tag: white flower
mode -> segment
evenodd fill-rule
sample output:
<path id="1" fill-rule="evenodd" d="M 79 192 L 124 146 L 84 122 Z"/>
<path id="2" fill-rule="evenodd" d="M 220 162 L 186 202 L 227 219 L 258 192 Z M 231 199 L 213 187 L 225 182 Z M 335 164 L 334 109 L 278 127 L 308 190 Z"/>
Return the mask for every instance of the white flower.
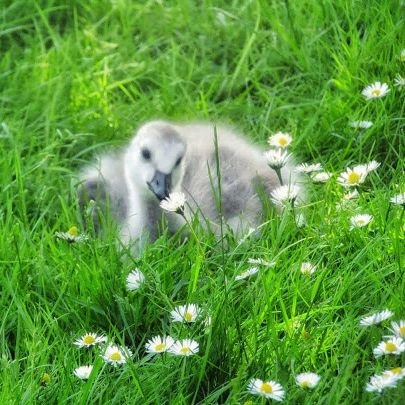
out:
<path id="1" fill-rule="evenodd" d="M 327 182 L 331 177 L 332 176 L 331 173 L 327 172 L 321 172 L 317 173 L 313 173 L 311 176 L 312 180 L 315 182 Z"/>
<path id="2" fill-rule="evenodd" d="M 390 202 L 396 205 L 405 205 L 405 192 L 403 193 L 399 193 L 401 194 L 396 195 L 390 199 Z"/>
<path id="3" fill-rule="evenodd" d="M 405 377 L 405 368 L 401 367 L 397 367 L 389 370 L 385 370 L 382 374 L 382 377 L 393 377 L 397 379 L 398 380 L 400 380 Z"/>
<path id="4" fill-rule="evenodd" d="M 274 204 L 281 206 L 285 206 L 290 203 L 294 203 L 296 200 L 299 194 L 300 190 L 298 186 L 290 184 L 280 186 L 275 189 L 271 192 L 271 200 L 272 200 Z"/>
<path id="5" fill-rule="evenodd" d="M 126 281 L 126 287 L 128 291 L 132 291 L 138 289 L 143 282 L 144 282 L 145 278 L 144 274 L 138 269 L 136 268 L 128 274 Z"/>
<path id="6" fill-rule="evenodd" d="M 276 401 L 282 401 L 284 397 L 285 393 L 283 387 L 278 383 L 274 381 L 263 381 L 259 379 L 253 379 L 249 383 L 248 390 L 251 394 L 266 397 L 264 398 L 272 399 Z"/>
<path id="7" fill-rule="evenodd" d="M 360 321 L 360 325 L 363 326 L 369 326 L 377 324 L 393 316 L 393 312 L 387 309 L 384 310 L 369 316 L 363 317 Z"/>
<path id="8" fill-rule="evenodd" d="M 150 353 L 154 354 L 161 353 L 168 351 L 170 347 L 174 344 L 174 340 L 172 337 L 168 336 L 156 336 L 147 341 L 145 345 L 147 352 Z"/>
<path id="9" fill-rule="evenodd" d="M 104 361 L 111 364 L 115 367 L 118 365 L 125 364 L 128 358 L 129 358 L 133 355 L 132 354 L 131 350 L 125 347 L 120 347 L 113 344 L 111 344 L 106 347 L 103 355 L 101 355 Z"/>
<path id="10" fill-rule="evenodd" d="M 290 156 L 291 155 L 284 151 L 280 148 L 278 149 L 270 150 L 264 153 L 264 155 L 266 159 L 269 166 L 273 169 L 279 169 L 285 166 Z"/>
<path id="11" fill-rule="evenodd" d="M 396 355 L 400 354 L 405 351 L 405 342 L 401 339 L 403 338 L 395 337 L 391 337 L 391 338 L 378 344 L 378 345 L 373 351 L 374 354 L 377 358 L 382 356 L 385 354 L 392 354 Z"/>
<path id="12" fill-rule="evenodd" d="M 248 258 L 248 260 L 247 260 L 249 264 L 261 265 L 264 266 L 271 267 L 275 265 L 275 263 L 274 261 L 270 262 L 260 258 L 254 259 L 256 258 Z"/>
<path id="13" fill-rule="evenodd" d="M 370 222 L 373 218 L 373 216 L 368 214 L 360 214 L 350 217 L 351 227 L 352 228 L 349 229 L 366 227 Z"/>
<path id="14" fill-rule="evenodd" d="M 400 87 L 404 87 L 405 85 L 405 78 L 404 78 L 399 74 L 397 74 L 394 80 L 395 84 L 393 85 Z"/>
<path id="15" fill-rule="evenodd" d="M 84 380 L 88 379 L 93 369 L 93 365 L 88 365 L 90 366 L 81 366 L 77 368 L 73 371 L 74 375 L 80 379 Z"/>
<path id="16" fill-rule="evenodd" d="M 294 171 L 298 173 L 310 173 L 323 170 L 322 165 L 319 163 L 313 164 L 303 163 L 295 167 Z"/>
<path id="17" fill-rule="evenodd" d="M 309 262 L 303 262 L 301 265 L 300 269 L 301 273 L 308 275 L 313 274 L 316 270 L 316 266 Z"/>
<path id="18" fill-rule="evenodd" d="M 398 322 L 391 322 L 391 326 L 390 331 L 397 337 L 399 337 L 405 340 L 405 320 L 401 320 Z"/>
<path id="19" fill-rule="evenodd" d="M 287 133 L 277 132 L 277 133 L 269 137 L 268 140 L 269 145 L 272 146 L 279 148 L 284 148 L 288 147 L 291 143 L 292 139 L 291 135 Z"/>
<path id="20" fill-rule="evenodd" d="M 307 372 L 299 374 L 296 377 L 296 384 L 302 387 L 303 388 L 307 388 L 311 389 L 315 387 L 318 383 L 319 382 L 321 377 L 318 374 L 310 372 Z"/>
<path id="21" fill-rule="evenodd" d="M 86 334 L 79 338 L 74 341 L 74 344 L 81 348 L 94 346 L 98 344 L 106 342 L 107 339 L 106 336 L 100 335 L 100 336 L 95 333 L 86 333 Z"/>
<path id="22" fill-rule="evenodd" d="M 173 192 L 167 198 L 162 200 L 160 203 L 160 207 L 166 211 L 179 213 L 183 213 L 184 207 L 186 200 L 184 193 L 180 192 Z"/>
<path id="23" fill-rule="evenodd" d="M 388 84 L 379 82 L 376 82 L 364 88 L 362 92 L 362 94 L 366 99 L 367 100 L 384 97 L 390 90 L 387 85 Z"/>
<path id="24" fill-rule="evenodd" d="M 380 393 L 386 388 L 392 387 L 396 387 L 396 384 L 398 380 L 397 378 L 393 377 L 379 375 L 375 375 L 370 378 L 370 382 L 366 384 L 366 391 L 370 392 L 374 392 L 376 391 Z"/>
<path id="25" fill-rule="evenodd" d="M 405 62 L 405 49 L 402 49 L 400 53 L 400 60 L 401 62 Z"/>
<path id="26" fill-rule="evenodd" d="M 379 167 L 380 167 L 381 163 L 374 160 L 371 161 L 365 165 L 365 168 L 368 173 L 369 173 L 375 170 Z M 360 167 L 363 167 L 363 165 L 360 165 Z"/>
<path id="27" fill-rule="evenodd" d="M 78 228 L 75 226 L 71 226 L 67 232 L 55 232 L 55 235 L 57 238 L 65 240 L 70 243 L 79 242 L 83 242 L 89 239 L 88 238 L 87 236 L 82 234 L 79 234 Z"/>
<path id="28" fill-rule="evenodd" d="M 349 125 L 354 128 L 368 129 L 368 128 L 372 127 L 373 123 L 374 122 L 368 121 L 351 121 Z"/>
<path id="29" fill-rule="evenodd" d="M 300 228 L 304 227 L 306 224 L 306 219 L 304 215 L 305 214 L 299 213 L 297 214 L 296 214 L 294 219 L 297 227 Z"/>
<path id="30" fill-rule="evenodd" d="M 169 352 L 175 355 L 182 356 L 190 356 L 199 352 L 199 345 L 196 341 L 189 339 L 182 339 L 184 340 L 177 341 L 170 347 Z"/>
<path id="31" fill-rule="evenodd" d="M 355 189 L 354 191 L 350 192 L 347 193 L 343 195 L 342 199 L 343 201 L 347 201 L 358 198 L 359 196 L 359 194 L 357 190 Z"/>
<path id="32" fill-rule="evenodd" d="M 337 181 L 342 185 L 346 187 L 350 187 L 357 186 L 360 184 L 364 183 L 365 180 L 368 174 L 368 171 L 366 165 L 358 165 L 360 166 L 356 166 L 353 168 L 347 168 L 346 171 L 341 173 Z"/>
<path id="33" fill-rule="evenodd" d="M 200 309 L 198 305 L 192 304 L 187 304 L 189 305 L 175 307 L 171 312 L 172 321 L 175 322 L 184 322 L 191 323 L 196 322 L 196 320 L 200 313 Z"/>
<path id="34" fill-rule="evenodd" d="M 240 280 L 247 278 L 259 272 L 259 268 L 257 267 L 252 267 L 247 270 L 241 273 L 235 277 L 235 280 L 239 281 Z"/>

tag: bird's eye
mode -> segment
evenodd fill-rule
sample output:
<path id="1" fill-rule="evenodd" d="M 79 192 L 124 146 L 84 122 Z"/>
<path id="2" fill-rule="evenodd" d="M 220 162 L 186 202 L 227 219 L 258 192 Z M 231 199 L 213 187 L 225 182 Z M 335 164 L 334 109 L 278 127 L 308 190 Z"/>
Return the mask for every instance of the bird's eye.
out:
<path id="1" fill-rule="evenodd" d="M 180 165 L 182 158 L 183 157 L 179 157 L 176 162 L 175 165 L 176 167 Z"/>
<path id="2" fill-rule="evenodd" d="M 149 149 L 145 148 L 143 150 L 142 148 L 141 154 L 142 152 L 142 157 L 146 160 L 150 160 L 151 158 L 151 151 L 150 153 Z"/>

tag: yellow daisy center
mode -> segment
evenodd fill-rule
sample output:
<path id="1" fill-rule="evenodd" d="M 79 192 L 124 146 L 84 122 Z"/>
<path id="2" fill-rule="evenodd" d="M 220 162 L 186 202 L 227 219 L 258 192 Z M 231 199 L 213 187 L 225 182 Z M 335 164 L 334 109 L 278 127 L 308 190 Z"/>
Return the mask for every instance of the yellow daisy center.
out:
<path id="1" fill-rule="evenodd" d="M 187 322 L 191 322 L 193 318 L 193 314 L 189 312 L 187 312 L 184 314 L 184 318 Z"/>
<path id="2" fill-rule="evenodd" d="M 371 92 L 372 95 L 375 96 L 379 96 L 381 94 L 381 90 L 379 89 L 373 89 Z"/>
<path id="3" fill-rule="evenodd" d="M 357 224 L 360 225 L 364 225 L 365 223 L 366 222 L 362 219 L 357 219 Z"/>
<path id="4" fill-rule="evenodd" d="M 301 387 L 304 388 L 309 388 L 310 386 L 309 382 L 305 380 L 306 381 L 302 381 L 301 383 Z"/>
<path id="5" fill-rule="evenodd" d="M 359 181 L 361 177 L 360 174 L 354 171 L 352 171 L 348 174 L 347 179 L 348 183 L 351 184 L 357 184 Z"/>
<path id="6" fill-rule="evenodd" d="M 85 335 L 83 339 L 83 343 L 87 345 L 91 345 L 91 344 L 95 343 L 96 339 L 93 336 L 89 335 Z"/>
<path id="7" fill-rule="evenodd" d="M 191 349 L 188 347 L 183 347 L 178 351 L 182 354 L 187 354 L 191 352 Z"/>
<path id="8" fill-rule="evenodd" d="M 401 336 L 405 336 L 405 325 L 400 327 L 399 328 L 399 333 Z"/>
<path id="9" fill-rule="evenodd" d="M 288 145 L 288 139 L 286 137 L 282 136 L 278 138 L 278 142 L 280 146 L 284 146 Z"/>
<path id="10" fill-rule="evenodd" d="M 160 344 L 156 344 L 155 347 L 155 351 L 161 351 L 165 349 L 166 348 L 166 344 L 164 343 L 158 343 Z"/>
<path id="11" fill-rule="evenodd" d="M 398 374 L 402 373 L 402 369 L 401 367 L 397 367 L 390 370 L 393 374 Z"/>
<path id="12" fill-rule="evenodd" d="M 387 342 L 386 345 L 386 351 L 390 353 L 395 352 L 393 351 L 397 350 L 397 348 L 396 344 L 392 342 Z"/>
<path id="13" fill-rule="evenodd" d="M 75 226 L 71 226 L 73 227 L 70 227 L 67 233 L 71 236 L 75 237 L 78 236 L 78 228 Z"/>
<path id="14" fill-rule="evenodd" d="M 267 383 L 262 383 L 261 387 L 260 385 L 260 390 L 265 393 L 267 394 L 271 394 L 273 392 L 273 388 L 271 384 Z"/>
<path id="15" fill-rule="evenodd" d="M 118 361 L 122 359 L 122 357 L 120 353 L 119 352 L 115 352 L 110 355 L 110 359 L 114 361 Z"/>

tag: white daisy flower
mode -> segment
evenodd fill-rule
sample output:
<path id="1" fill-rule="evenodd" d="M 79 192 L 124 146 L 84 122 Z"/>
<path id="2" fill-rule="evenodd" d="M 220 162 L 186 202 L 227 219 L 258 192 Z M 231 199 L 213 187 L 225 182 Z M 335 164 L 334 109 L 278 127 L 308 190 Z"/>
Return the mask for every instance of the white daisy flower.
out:
<path id="1" fill-rule="evenodd" d="M 166 211 L 179 213 L 183 213 L 186 200 L 184 193 L 180 192 L 173 192 L 167 198 L 162 200 L 160 203 L 160 207 Z"/>
<path id="2" fill-rule="evenodd" d="M 249 264 L 260 265 L 264 266 L 271 267 L 275 265 L 275 262 L 273 261 L 270 262 L 260 258 L 248 258 L 248 260 L 247 260 Z"/>
<path id="3" fill-rule="evenodd" d="M 303 372 L 305 373 L 298 374 L 296 377 L 296 384 L 302 387 L 303 388 L 307 388 L 311 389 L 315 387 L 319 382 L 321 377 L 318 374 L 310 372 Z"/>
<path id="4" fill-rule="evenodd" d="M 95 333 L 86 333 L 86 334 L 79 338 L 74 341 L 74 344 L 80 348 L 94 346 L 98 344 L 103 343 L 107 341 L 107 337 L 103 335 L 98 335 Z"/>
<path id="5" fill-rule="evenodd" d="M 320 172 L 318 173 L 314 173 L 311 175 L 311 179 L 315 182 L 319 182 L 323 183 L 328 181 L 331 178 L 332 174 L 328 172 Z"/>
<path id="6" fill-rule="evenodd" d="M 195 322 L 201 311 L 198 305 L 193 304 L 189 304 L 183 306 L 183 305 L 175 307 L 171 312 L 172 322 L 182 322 L 191 323 Z"/>
<path id="7" fill-rule="evenodd" d="M 274 381 L 263 381 L 260 379 L 253 379 L 249 383 L 248 390 L 251 394 L 266 397 L 264 398 L 272 399 L 276 401 L 282 401 L 284 397 L 285 392 L 282 386 L 278 383 Z"/>
<path id="8" fill-rule="evenodd" d="M 156 336 L 147 341 L 145 345 L 146 349 L 148 353 L 155 354 L 162 353 L 168 351 L 173 344 L 174 344 L 174 340 L 172 337 L 168 336 Z"/>
<path id="9" fill-rule="evenodd" d="M 89 239 L 88 238 L 87 236 L 83 234 L 79 234 L 78 228 L 75 226 L 71 226 L 67 232 L 55 232 L 55 236 L 60 239 L 65 240 L 70 243 L 79 242 L 83 242 Z"/>
<path id="10" fill-rule="evenodd" d="M 401 320 L 397 322 L 391 322 L 391 328 L 388 329 L 397 337 L 399 337 L 405 340 L 405 320 Z"/>
<path id="11" fill-rule="evenodd" d="M 145 278 L 144 274 L 137 268 L 135 269 L 129 273 L 126 279 L 126 287 L 128 291 L 133 291 L 139 288 L 142 283 L 144 282 Z"/>
<path id="12" fill-rule="evenodd" d="M 268 138 L 268 144 L 275 147 L 280 148 L 284 148 L 288 147 L 291 143 L 292 139 L 291 135 L 287 133 L 277 132 L 277 133 L 273 135 Z"/>
<path id="13" fill-rule="evenodd" d="M 343 201 L 347 201 L 355 199 L 359 197 L 359 194 L 357 190 L 355 188 L 354 191 L 350 192 L 347 193 L 343 195 L 342 199 Z"/>
<path id="14" fill-rule="evenodd" d="M 385 370 L 382 374 L 382 377 L 393 377 L 397 379 L 397 381 L 398 381 L 405 377 L 405 368 L 403 367 L 396 367 L 389 370 Z"/>
<path id="15" fill-rule="evenodd" d="M 190 356 L 199 352 L 199 344 L 195 341 L 191 339 L 182 339 L 184 340 L 177 341 L 169 348 L 169 352 L 175 355 L 182 356 Z"/>
<path id="16" fill-rule="evenodd" d="M 374 160 L 371 161 L 365 165 L 365 168 L 368 173 L 369 173 L 376 170 L 376 169 L 380 167 L 381 163 Z M 360 165 L 359 167 L 363 168 L 364 165 Z"/>
<path id="17" fill-rule="evenodd" d="M 294 171 L 298 173 L 306 173 L 308 174 L 313 172 L 322 171 L 323 169 L 321 164 L 319 163 L 311 164 L 305 163 L 303 163 L 295 167 Z"/>
<path id="18" fill-rule="evenodd" d="M 93 365 L 88 365 L 90 366 L 81 366 L 77 368 L 73 371 L 74 375 L 80 379 L 85 380 L 87 380 L 90 376 L 91 373 L 93 369 Z"/>
<path id="19" fill-rule="evenodd" d="M 350 217 L 351 227 L 350 229 L 366 227 L 370 222 L 373 218 L 373 216 L 369 214 L 360 214 Z"/>
<path id="20" fill-rule="evenodd" d="M 349 125 L 354 128 L 367 129 L 373 126 L 373 122 L 369 121 L 351 121 Z"/>
<path id="21" fill-rule="evenodd" d="M 391 338 L 378 344 L 378 345 L 373 351 L 374 354 L 377 358 L 382 356 L 386 354 L 391 354 L 398 355 L 404 352 L 405 350 L 405 342 L 401 339 L 403 338 L 395 337 L 391 337 Z"/>
<path id="22" fill-rule="evenodd" d="M 394 79 L 394 83 L 395 82 L 394 86 L 403 87 L 405 86 L 405 78 L 404 78 L 399 74 L 398 73 Z"/>
<path id="23" fill-rule="evenodd" d="M 399 193 L 401 194 L 396 195 L 390 199 L 390 202 L 396 205 L 405 205 L 405 192 L 403 193 Z"/>
<path id="24" fill-rule="evenodd" d="M 401 62 L 405 62 L 405 49 L 402 49 L 400 53 L 400 60 Z"/>
<path id="25" fill-rule="evenodd" d="M 365 180 L 368 174 L 367 166 L 363 165 L 358 165 L 360 166 L 356 166 L 353 168 L 347 168 L 346 171 L 341 173 L 337 180 L 340 184 L 346 187 L 350 187 L 357 186 L 360 184 L 364 183 Z"/>
<path id="26" fill-rule="evenodd" d="M 316 270 L 316 266 L 309 262 L 303 262 L 301 265 L 300 269 L 301 273 L 308 275 L 309 275 L 313 274 Z"/>
<path id="27" fill-rule="evenodd" d="M 111 364 L 115 367 L 118 365 L 125 364 L 128 358 L 129 358 L 133 355 L 132 354 L 131 350 L 127 348 L 122 346 L 120 347 L 116 345 L 112 344 L 111 344 L 106 347 L 104 352 L 101 356 L 105 362 Z"/>
<path id="28" fill-rule="evenodd" d="M 235 277 L 235 281 L 236 279 L 237 281 L 245 279 L 259 272 L 259 268 L 257 267 L 252 267 L 247 270 L 241 273 Z"/>
<path id="29" fill-rule="evenodd" d="M 391 388 L 396 387 L 397 379 L 398 378 L 392 377 L 385 377 L 381 375 L 375 375 L 370 378 L 369 384 L 368 382 L 366 386 L 365 390 L 369 392 L 377 392 L 381 393 L 385 388 Z"/>
<path id="30" fill-rule="evenodd" d="M 272 150 L 270 150 L 264 153 L 264 155 L 266 159 L 268 164 L 271 168 L 275 170 L 280 169 L 286 165 L 290 156 L 291 155 L 286 152 L 288 151 L 284 151 L 280 148 Z"/>
<path id="31" fill-rule="evenodd" d="M 378 81 L 364 88 L 362 92 L 362 94 L 366 99 L 367 100 L 384 97 L 390 90 L 387 84 L 386 83 L 382 83 Z"/>
<path id="32" fill-rule="evenodd" d="M 379 312 L 362 318 L 360 321 L 360 325 L 363 326 L 369 326 L 377 324 L 393 316 L 394 315 L 392 311 L 386 309 L 384 310 Z"/>
<path id="33" fill-rule="evenodd" d="M 289 184 L 287 185 L 279 186 L 271 192 L 271 199 L 274 204 L 280 206 L 285 206 L 290 203 L 295 203 L 300 191 L 300 188 L 295 185 Z"/>

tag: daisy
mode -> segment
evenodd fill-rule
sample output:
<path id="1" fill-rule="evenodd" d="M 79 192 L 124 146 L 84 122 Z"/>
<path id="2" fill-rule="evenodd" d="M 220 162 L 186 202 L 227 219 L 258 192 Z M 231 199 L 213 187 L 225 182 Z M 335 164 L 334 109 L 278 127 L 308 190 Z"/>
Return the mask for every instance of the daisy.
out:
<path id="1" fill-rule="evenodd" d="M 95 346 L 95 345 L 106 342 L 107 338 L 103 335 L 98 335 L 95 333 L 86 333 L 86 334 L 79 338 L 74 341 L 74 344 L 80 348 L 87 347 Z"/>
<path id="2" fill-rule="evenodd" d="M 266 266 L 271 267 L 275 265 L 275 263 L 274 261 L 270 262 L 260 258 L 254 259 L 256 258 L 248 258 L 248 260 L 247 260 L 249 264 L 254 264 Z"/>
<path id="3" fill-rule="evenodd" d="M 374 392 L 376 391 L 380 393 L 386 388 L 389 388 L 396 387 L 397 379 L 398 378 L 386 376 L 388 377 L 379 375 L 375 375 L 370 378 L 370 382 L 366 384 L 365 390 L 369 392 Z"/>
<path id="4" fill-rule="evenodd" d="M 398 322 L 391 322 L 391 328 L 388 329 L 397 337 L 401 338 L 405 340 L 405 320 L 401 320 Z"/>
<path id="5" fill-rule="evenodd" d="M 394 83 L 395 82 L 394 86 L 403 87 L 405 86 L 405 78 L 404 78 L 400 75 L 398 73 L 394 79 Z"/>
<path id="6" fill-rule="evenodd" d="M 67 232 L 55 232 L 55 236 L 60 239 L 65 240 L 70 243 L 79 242 L 83 242 L 89 239 L 88 238 L 87 236 L 82 234 L 79 234 L 78 228 L 75 226 L 71 226 Z"/>
<path id="7" fill-rule="evenodd" d="M 360 321 L 360 325 L 363 326 L 369 326 L 377 324 L 393 316 L 394 314 L 390 310 L 386 309 L 384 310 L 369 316 L 363 317 Z"/>
<path id="8" fill-rule="evenodd" d="M 290 203 L 294 204 L 297 198 L 300 191 L 299 187 L 295 185 L 284 185 L 278 187 L 271 192 L 271 199 L 275 205 L 281 206 L 285 206 Z"/>
<path id="9" fill-rule="evenodd" d="M 168 351 L 170 347 L 174 344 L 174 340 L 172 337 L 168 336 L 156 336 L 147 341 L 145 345 L 146 349 L 148 353 L 155 354 L 162 353 Z"/>
<path id="10" fill-rule="evenodd" d="M 389 370 L 385 370 L 382 374 L 382 377 L 394 377 L 398 380 L 400 380 L 405 377 L 405 368 L 401 367 L 397 367 Z"/>
<path id="11" fill-rule="evenodd" d="M 113 344 L 107 346 L 105 350 L 103 355 L 101 355 L 104 361 L 111 364 L 115 367 L 118 365 L 125 364 L 128 358 L 129 358 L 133 355 L 132 354 L 131 350 L 125 347 L 120 347 Z"/>
<path id="12" fill-rule="evenodd" d="M 266 397 L 264 398 L 272 399 L 276 401 L 282 401 L 284 397 L 285 392 L 281 385 L 274 381 L 267 381 L 265 382 L 259 379 L 253 379 L 249 383 L 248 390 L 251 394 Z"/>
<path id="13" fill-rule="evenodd" d="M 320 172 L 318 173 L 313 173 L 311 176 L 312 180 L 315 182 L 326 182 L 331 178 L 332 174 L 328 172 Z"/>
<path id="14" fill-rule="evenodd" d="M 350 217 L 351 227 L 350 229 L 357 228 L 359 228 L 367 226 L 373 218 L 373 216 L 369 214 L 360 214 Z"/>
<path id="15" fill-rule="evenodd" d="M 350 192 L 347 193 L 343 195 L 342 200 L 343 201 L 347 201 L 355 199 L 359 197 L 359 194 L 357 190 L 355 188 L 354 191 Z"/>
<path id="16" fill-rule="evenodd" d="M 311 164 L 305 163 L 303 163 L 295 167 L 294 171 L 298 173 L 310 173 L 323 170 L 322 165 L 319 163 Z"/>
<path id="17" fill-rule="evenodd" d="M 257 267 L 252 267 L 247 270 L 241 273 L 235 277 L 235 281 L 236 279 L 237 281 L 245 279 L 259 272 L 259 268 Z"/>
<path id="18" fill-rule="evenodd" d="M 377 358 L 382 356 L 386 354 L 391 354 L 398 355 L 405 351 L 405 343 L 401 338 L 397 337 L 391 337 L 391 338 L 378 344 L 378 345 L 373 351 L 374 354 Z"/>
<path id="19" fill-rule="evenodd" d="M 128 291 L 132 291 L 138 289 L 143 282 L 144 282 L 145 278 L 144 274 L 138 269 L 136 268 L 128 274 L 126 281 L 126 287 Z"/>
<path id="20" fill-rule="evenodd" d="M 199 352 L 199 345 L 196 341 L 189 339 L 182 339 L 184 340 L 177 341 L 169 348 L 169 352 L 175 355 L 182 356 L 190 356 Z"/>
<path id="21" fill-rule="evenodd" d="M 164 199 L 160 202 L 160 207 L 166 211 L 171 212 L 175 212 L 181 214 L 184 212 L 184 207 L 186 200 L 184 193 L 180 192 L 172 192 L 174 193 L 170 193 L 169 197 L 168 197 Z"/>
<path id="22" fill-rule="evenodd" d="M 292 139 L 291 135 L 287 133 L 277 132 L 277 133 L 273 135 L 268 138 L 268 144 L 275 147 L 280 148 L 284 148 L 288 147 L 291 143 Z"/>
<path id="23" fill-rule="evenodd" d="M 316 266 L 309 262 L 303 262 L 301 265 L 300 269 L 301 273 L 308 275 L 313 274 L 316 270 Z"/>
<path id="24" fill-rule="evenodd" d="M 374 160 L 371 161 L 365 165 L 365 168 L 368 173 L 369 173 L 376 170 L 379 166 L 380 168 L 381 163 Z M 363 165 L 361 165 L 357 167 L 363 167 Z"/>
<path id="25" fill-rule="evenodd" d="M 396 205 L 400 205 L 405 206 L 405 192 L 403 193 L 399 193 L 401 194 L 396 195 L 390 199 L 390 202 Z"/>
<path id="26" fill-rule="evenodd" d="M 290 154 L 289 154 L 281 149 L 277 149 L 273 150 L 270 150 L 264 153 L 264 155 L 266 159 L 268 164 L 271 168 L 275 170 L 280 169 L 285 166 L 288 161 Z"/>
<path id="27" fill-rule="evenodd" d="M 307 388 L 311 389 L 315 387 L 318 383 L 319 382 L 321 377 L 318 374 L 310 372 L 307 372 L 299 374 L 296 377 L 296 384 L 302 387 L 303 388 Z"/>
<path id="28" fill-rule="evenodd" d="M 373 122 L 369 121 L 351 121 L 349 125 L 354 128 L 367 129 L 373 126 Z"/>
<path id="29" fill-rule="evenodd" d="M 360 184 L 364 183 L 365 180 L 368 174 L 367 168 L 365 165 L 361 165 L 353 168 L 347 168 L 346 171 L 341 173 L 337 180 L 340 184 L 346 187 L 350 187 L 357 186 Z"/>
<path id="30" fill-rule="evenodd" d="M 172 322 L 182 322 L 191 323 L 195 322 L 201 311 L 198 305 L 192 304 L 187 304 L 189 305 L 175 307 L 171 312 Z"/>
<path id="31" fill-rule="evenodd" d="M 85 380 L 87 380 L 89 377 L 93 369 L 93 365 L 88 365 L 90 366 L 81 366 L 77 368 L 73 371 L 74 375 L 80 379 Z"/>
<path id="32" fill-rule="evenodd" d="M 372 84 L 365 87 L 362 93 L 366 100 L 368 100 L 376 98 L 381 98 L 385 96 L 390 90 L 387 85 L 388 84 L 379 82 L 376 82 Z"/>

